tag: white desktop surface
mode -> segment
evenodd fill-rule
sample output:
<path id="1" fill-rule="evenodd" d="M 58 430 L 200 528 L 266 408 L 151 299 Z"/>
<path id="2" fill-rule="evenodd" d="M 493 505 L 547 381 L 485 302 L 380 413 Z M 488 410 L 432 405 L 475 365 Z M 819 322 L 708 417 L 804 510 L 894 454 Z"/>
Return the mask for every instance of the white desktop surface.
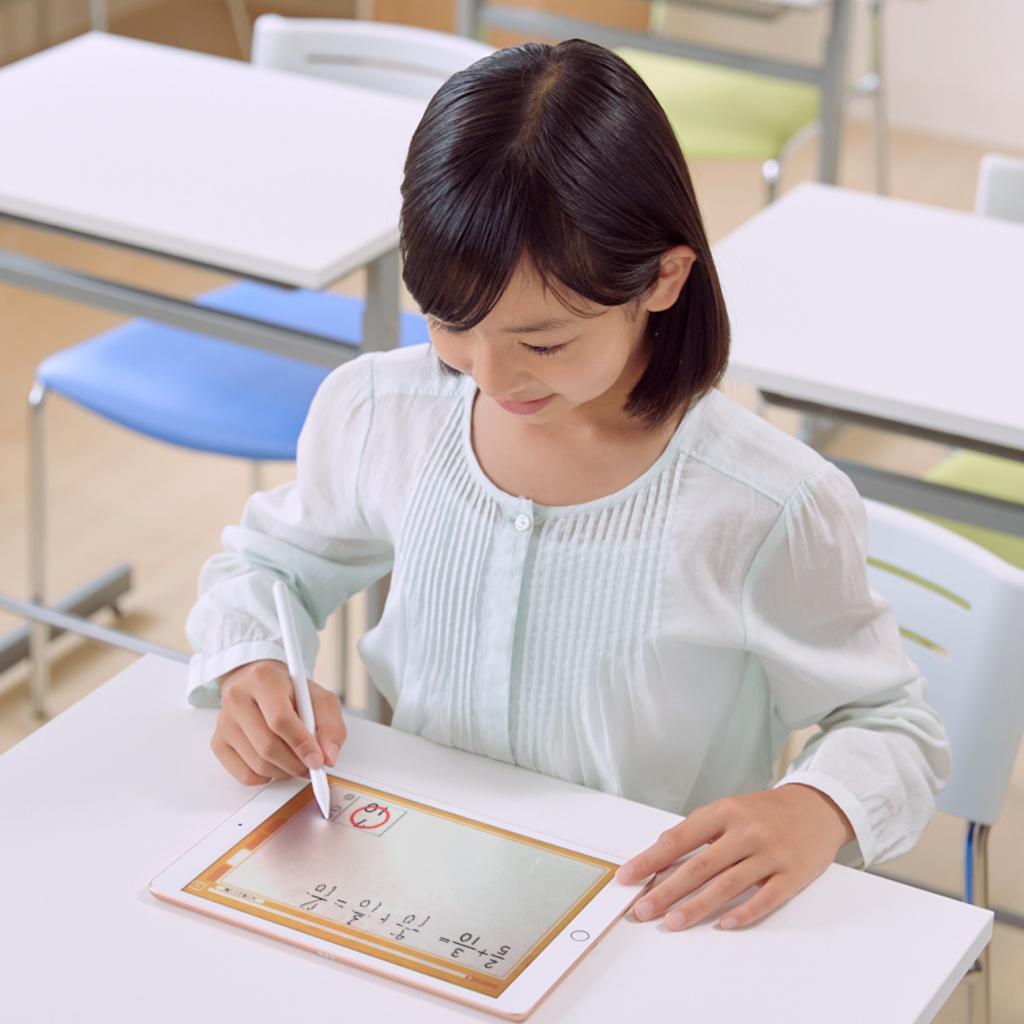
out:
<path id="1" fill-rule="evenodd" d="M 296 1020 L 452 1022 L 496 1018 L 157 900 L 145 888 L 153 877 L 250 798 L 254 791 L 237 783 L 216 763 L 208 746 L 215 712 L 190 709 L 184 698 L 185 666 L 146 656 L 0 757 L 2 925 L 0 929 L 0 1000 L 10 1020 L 23 1024 L 80 1020 L 273 1024 Z M 773 1020 L 812 1024 L 907 1024 L 930 1020 L 992 933 L 990 912 L 836 865 L 766 921 L 744 932 L 723 932 L 708 924 L 678 934 L 623 918 L 529 1018 L 539 1024 L 574 1024 L 673 1019 L 745 1023 Z M 447 803 L 625 857 L 636 852 L 678 819 L 669 814 L 468 754 L 353 718 L 337 771 L 351 770 Z"/>
<path id="2" fill-rule="evenodd" d="M 733 328 L 733 345 L 728 374 L 768 391 L 840 409 L 958 435 L 966 439 L 1024 450 L 1024 225 L 818 184 L 802 184 L 743 224 L 714 248 Z"/>
<path id="3" fill-rule="evenodd" d="M 397 246 L 401 178 L 407 146 L 425 105 L 414 100 L 112 35 L 90 33 L 0 69 L 0 131 L 5 157 L 0 162 L 0 212 L 293 286 L 319 289 Z"/>

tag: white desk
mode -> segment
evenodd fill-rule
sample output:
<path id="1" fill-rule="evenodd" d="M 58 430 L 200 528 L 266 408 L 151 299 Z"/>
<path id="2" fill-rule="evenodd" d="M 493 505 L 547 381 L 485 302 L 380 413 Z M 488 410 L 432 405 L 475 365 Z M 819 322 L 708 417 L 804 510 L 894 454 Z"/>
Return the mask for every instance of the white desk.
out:
<path id="1" fill-rule="evenodd" d="M 371 332 L 365 347 L 391 348 L 397 336 L 397 247 L 401 176 L 408 143 L 424 106 L 414 100 L 101 33 L 90 33 L 0 70 L 0 135 L 11 158 L 0 162 L 0 214 L 209 266 L 226 273 L 263 279 L 283 286 L 321 288 L 365 265 L 370 273 Z M 60 294 L 335 366 L 350 354 L 335 343 L 309 341 L 310 336 L 206 310 L 4 253 L 0 278 Z"/>
<path id="2" fill-rule="evenodd" d="M 0 757 L 0 802 L 5 820 L 0 850 L 3 920 L 0 930 L 0 998 L 12 1021 L 211 1022 L 242 1020 L 257 1024 L 324 1019 L 437 1022 L 494 1018 L 155 900 L 146 890 L 147 881 L 247 800 L 253 791 L 234 782 L 215 761 L 208 746 L 214 715 L 185 705 L 183 666 L 148 656 Z M 591 1024 L 671 1018 L 746 1023 L 782 1019 L 798 1024 L 908 1024 L 929 1021 L 991 935 L 991 913 L 846 868 L 835 867 L 768 920 L 745 932 L 727 933 L 708 925 L 672 934 L 655 925 L 621 920 L 530 1018 L 540 1024 Z M 677 819 L 668 814 L 441 746 L 354 718 L 341 764 L 437 799 L 625 856 L 635 852 Z"/>
<path id="3" fill-rule="evenodd" d="M 803 184 L 752 218 L 716 246 L 715 255 L 734 329 L 729 375 L 752 384 L 785 405 L 1024 460 L 1024 225 L 816 184 Z M 846 467 L 867 496 L 1024 534 L 1024 510 L 1010 503 L 973 497 L 857 466 Z"/>
<path id="4" fill-rule="evenodd" d="M 364 266 L 368 273 L 362 347 L 382 350 L 397 345 L 399 313 L 398 227 L 401 179 L 408 143 L 424 107 L 419 101 L 101 33 L 90 33 L 0 70 L 0 215 L 193 262 L 230 274 L 258 278 L 287 287 L 321 288 Z M 7 252 L 0 252 L 0 280 L 329 366 L 349 359 L 359 350 L 316 335 L 231 314 Z M 122 566 L 80 589 L 64 610 L 86 615 L 129 589 L 129 570 Z M 25 646 L 23 629 L 0 640 L 3 651 Z"/>

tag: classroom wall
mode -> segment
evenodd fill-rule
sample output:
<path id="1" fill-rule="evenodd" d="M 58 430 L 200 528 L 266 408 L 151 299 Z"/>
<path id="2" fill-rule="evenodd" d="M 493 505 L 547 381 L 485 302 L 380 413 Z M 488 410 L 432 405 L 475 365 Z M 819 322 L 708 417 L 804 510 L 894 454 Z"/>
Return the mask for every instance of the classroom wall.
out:
<path id="1" fill-rule="evenodd" d="M 888 0 L 884 16 L 891 120 L 894 127 L 1024 152 L 1024 4 L 1017 0 Z M 826 11 L 790 13 L 772 22 L 737 18 L 669 3 L 664 6 L 664 31 L 709 43 L 806 59 L 819 52 L 826 24 Z M 864 70 L 868 54 L 865 5 L 859 2 L 855 15 L 856 29 L 852 57 L 852 71 Z M 851 116 L 866 116 L 863 105 Z"/>

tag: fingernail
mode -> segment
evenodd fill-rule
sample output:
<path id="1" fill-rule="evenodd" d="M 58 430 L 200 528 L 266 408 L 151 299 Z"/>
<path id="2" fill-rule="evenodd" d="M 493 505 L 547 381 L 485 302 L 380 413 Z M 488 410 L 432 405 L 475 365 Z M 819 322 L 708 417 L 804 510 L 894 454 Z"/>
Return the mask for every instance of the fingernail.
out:
<path id="1" fill-rule="evenodd" d="M 727 916 L 719 922 L 721 928 L 727 930 L 734 928 L 740 923 L 735 916 Z"/>
<path id="2" fill-rule="evenodd" d="M 644 900 L 634 906 L 634 916 L 640 920 L 647 920 L 653 912 L 653 906 L 651 902 Z"/>
<path id="3" fill-rule="evenodd" d="M 685 927 L 687 920 L 685 913 L 679 911 L 675 911 L 668 916 L 666 920 L 667 927 L 674 929 L 681 929 Z"/>
<path id="4" fill-rule="evenodd" d="M 325 747 L 326 759 L 329 765 L 334 766 L 339 750 L 339 746 L 332 742 L 328 742 Z"/>
<path id="5" fill-rule="evenodd" d="M 304 764 L 311 769 L 317 769 L 323 766 L 323 760 L 319 753 L 311 752 L 304 757 Z"/>

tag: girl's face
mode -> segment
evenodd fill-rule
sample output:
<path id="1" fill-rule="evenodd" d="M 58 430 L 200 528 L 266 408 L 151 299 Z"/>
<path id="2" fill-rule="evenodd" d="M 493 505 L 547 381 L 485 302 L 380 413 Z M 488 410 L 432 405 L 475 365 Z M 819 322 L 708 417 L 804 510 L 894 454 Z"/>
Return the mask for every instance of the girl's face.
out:
<path id="1" fill-rule="evenodd" d="M 506 413 L 534 424 L 548 424 L 563 420 L 621 415 L 628 395 L 644 371 L 647 357 L 643 340 L 648 314 L 673 305 L 695 258 L 688 247 L 677 247 L 664 254 L 660 278 L 646 296 L 623 306 L 605 307 L 569 295 L 570 309 L 552 291 L 545 289 L 536 274 L 525 264 L 517 269 L 497 304 L 479 324 L 466 331 L 452 331 L 434 319 L 427 320 L 431 339 L 438 357 L 449 366 L 472 377 L 483 396 L 497 404 Z"/>

